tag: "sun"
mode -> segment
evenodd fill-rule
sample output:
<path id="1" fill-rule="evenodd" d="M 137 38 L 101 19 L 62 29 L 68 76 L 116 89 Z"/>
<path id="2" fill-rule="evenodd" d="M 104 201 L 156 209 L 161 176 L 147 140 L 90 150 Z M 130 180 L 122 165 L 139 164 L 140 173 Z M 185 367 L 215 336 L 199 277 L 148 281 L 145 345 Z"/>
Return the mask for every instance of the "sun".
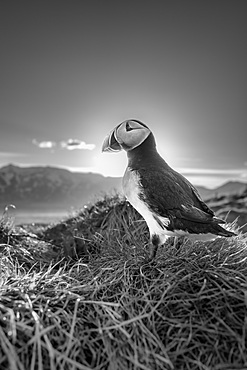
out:
<path id="1" fill-rule="evenodd" d="M 100 153 L 96 154 L 93 158 L 93 166 L 95 170 L 95 172 L 99 173 L 105 176 L 118 177 L 122 177 L 124 173 L 127 163 L 126 153 L 124 152 L 119 152 L 117 153 Z"/>

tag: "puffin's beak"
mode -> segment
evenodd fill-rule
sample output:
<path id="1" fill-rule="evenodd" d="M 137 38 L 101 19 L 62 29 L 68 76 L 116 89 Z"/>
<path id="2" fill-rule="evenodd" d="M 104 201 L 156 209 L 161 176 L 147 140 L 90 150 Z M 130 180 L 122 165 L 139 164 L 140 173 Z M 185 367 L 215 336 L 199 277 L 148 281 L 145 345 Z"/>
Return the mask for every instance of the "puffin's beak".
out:
<path id="1" fill-rule="evenodd" d="M 122 150 L 122 148 L 116 138 L 115 133 L 115 128 L 114 130 L 110 132 L 110 133 L 105 139 L 102 146 L 102 152 L 117 152 Z"/>

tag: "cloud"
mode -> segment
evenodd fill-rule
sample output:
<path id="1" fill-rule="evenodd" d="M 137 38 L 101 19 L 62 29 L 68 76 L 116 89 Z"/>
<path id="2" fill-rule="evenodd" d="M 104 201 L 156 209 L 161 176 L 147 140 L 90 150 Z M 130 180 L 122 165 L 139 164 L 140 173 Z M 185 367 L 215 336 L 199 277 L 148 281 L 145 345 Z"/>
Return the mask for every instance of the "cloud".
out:
<path id="1" fill-rule="evenodd" d="M 33 138 L 32 143 L 42 149 L 51 149 L 55 147 L 56 145 L 56 143 L 52 141 L 44 141 L 38 142 L 35 138 L 34 140 Z"/>
<path id="2" fill-rule="evenodd" d="M 69 139 L 65 141 L 62 141 L 58 143 L 51 141 L 41 141 L 39 142 L 35 139 L 33 139 L 32 142 L 33 144 L 42 149 L 52 149 L 58 146 L 59 146 L 63 149 L 72 150 L 78 149 L 79 150 L 92 150 L 95 148 L 95 144 L 88 144 L 78 139 Z"/>
<path id="3" fill-rule="evenodd" d="M 81 150 L 92 150 L 95 148 L 95 144 L 88 144 L 83 141 L 76 139 L 67 139 L 69 140 L 60 142 L 61 147 L 65 149 L 72 150 L 78 149 Z"/>

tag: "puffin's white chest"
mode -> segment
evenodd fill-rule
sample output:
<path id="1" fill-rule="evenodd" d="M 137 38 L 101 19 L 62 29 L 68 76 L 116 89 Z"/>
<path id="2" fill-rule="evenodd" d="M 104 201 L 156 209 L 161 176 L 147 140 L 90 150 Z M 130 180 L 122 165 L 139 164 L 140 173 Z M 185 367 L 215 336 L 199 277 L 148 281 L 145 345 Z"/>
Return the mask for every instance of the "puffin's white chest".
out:
<path id="1" fill-rule="evenodd" d="M 155 234 L 160 236 L 161 242 L 163 244 L 167 238 L 167 231 L 165 227 L 169 224 L 169 219 L 164 217 L 158 216 L 154 217 L 154 215 L 147 205 L 139 196 L 142 191 L 139 175 L 138 175 L 137 171 L 130 170 L 127 166 L 123 179 L 123 190 L 125 195 L 127 199 L 131 204 L 142 216 L 146 222 L 148 226 L 151 236 Z M 160 222 L 156 222 L 158 217 Z"/>

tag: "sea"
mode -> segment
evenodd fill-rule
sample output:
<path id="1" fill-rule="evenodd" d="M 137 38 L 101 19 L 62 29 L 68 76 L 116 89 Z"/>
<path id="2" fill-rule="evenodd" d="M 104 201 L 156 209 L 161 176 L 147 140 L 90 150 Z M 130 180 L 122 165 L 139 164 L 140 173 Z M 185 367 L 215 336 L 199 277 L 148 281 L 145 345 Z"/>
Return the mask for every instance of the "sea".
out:
<path id="1" fill-rule="evenodd" d="M 67 218 L 69 218 L 70 215 L 68 211 L 61 211 L 63 210 L 55 211 L 32 211 L 20 210 L 16 212 L 15 223 L 15 225 L 32 224 L 43 224 L 47 225 L 48 224 L 57 223 Z"/>

